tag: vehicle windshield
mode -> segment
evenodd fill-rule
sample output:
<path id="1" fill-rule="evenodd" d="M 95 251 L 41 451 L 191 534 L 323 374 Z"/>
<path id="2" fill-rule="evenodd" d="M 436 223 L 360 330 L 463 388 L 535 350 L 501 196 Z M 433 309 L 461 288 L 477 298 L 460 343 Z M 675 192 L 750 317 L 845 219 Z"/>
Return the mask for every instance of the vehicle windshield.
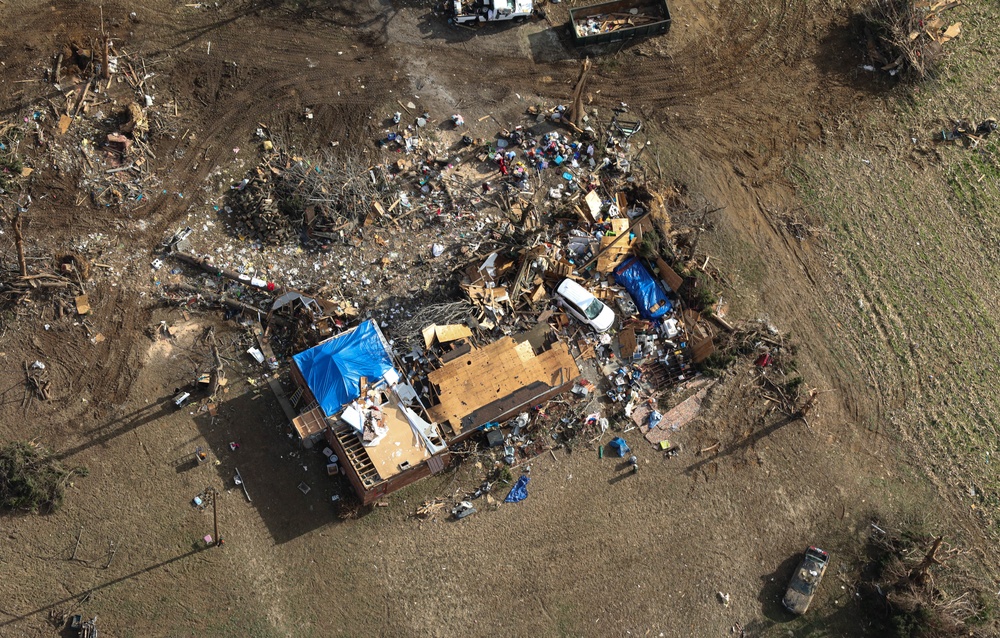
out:
<path id="1" fill-rule="evenodd" d="M 603 309 L 604 305 L 600 301 L 595 298 L 585 309 L 585 314 L 588 319 L 593 320 L 597 318 Z"/>

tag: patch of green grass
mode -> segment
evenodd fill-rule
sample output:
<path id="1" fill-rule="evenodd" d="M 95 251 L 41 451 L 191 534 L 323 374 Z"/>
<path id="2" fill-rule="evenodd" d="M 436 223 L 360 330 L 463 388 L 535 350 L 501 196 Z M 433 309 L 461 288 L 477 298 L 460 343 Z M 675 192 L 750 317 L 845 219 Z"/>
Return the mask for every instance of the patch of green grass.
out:
<path id="1" fill-rule="evenodd" d="M 995 299 L 1000 298 L 1000 137 L 992 136 L 974 149 L 933 139 L 949 118 L 976 121 L 991 114 L 1000 99 L 1000 86 L 981 74 L 981 62 L 1000 51 L 1000 36 L 989 27 L 991 20 L 984 4 L 975 2 L 949 13 L 950 20 L 963 20 L 963 37 L 955 43 L 936 78 L 907 94 L 899 93 L 872 111 L 841 148 L 806 151 L 788 173 L 806 207 L 818 213 L 828 230 L 826 245 L 836 285 L 828 291 L 835 329 L 828 342 L 839 368 L 868 386 L 874 419 L 889 436 L 904 429 L 925 467 L 945 478 L 944 485 L 977 485 L 977 498 L 957 488 L 951 495 L 988 511 L 992 521 L 1000 523 L 1000 515 L 984 504 L 1000 500 L 1000 482 L 985 460 L 1000 453 L 1000 397 L 993 388 L 1000 371 L 1000 335 L 997 330 Z M 910 161 L 910 136 L 927 136 L 918 143 L 937 146 L 938 158 L 916 165 Z M 896 122 L 889 136 L 900 135 L 899 143 L 873 146 L 865 140 L 887 139 L 886 121 Z"/>

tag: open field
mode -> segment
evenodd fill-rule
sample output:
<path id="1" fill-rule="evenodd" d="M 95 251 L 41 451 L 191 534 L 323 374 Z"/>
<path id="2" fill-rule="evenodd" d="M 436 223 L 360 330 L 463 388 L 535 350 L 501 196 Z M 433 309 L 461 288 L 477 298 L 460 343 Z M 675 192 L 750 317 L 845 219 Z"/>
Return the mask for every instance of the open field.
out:
<path id="1" fill-rule="evenodd" d="M 887 100 L 843 131 L 844 145 L 830 152 L 806 151 L 789 171 L 800 187 L 806 212 L 824 224 L 822 241 L 835 287 L 827 288 L 836 325 L 834 356 L 841 373 L 869 391 L 853 399 L 862 424 L 886 438 L 886 445 L 912 450 L 918 464 L 947 494 L 992 530 L 996 524 L 997 486 L 991 463 L 997 451 L 995 401 L 997 293 L 993 268 L 997 252 L 998 168 L 996 139 L 991 137 L 974 149 L 941 140 L 941 130 L 951 130 L 953 119 L 986 118 L 997 98 L 996 84 L 981 75 L 979 63 L 995 51 L 998 44 L 973 33 L 957 44 L 939 77 L 928 86 L 894 89 Z M 992 18 L 985 6 L 970 6 L 962 12 L 965 28 L 986 28 Z"/>
<path id="2" fill-rule="evenodd" d="M 55 253 L 77 249 L 103 264 L 88 282 L 90 325 L 55 315 L 46 304 L 20 304 L 0 317 L 0 441 L 37 439 L 90 474 L 73 480 L 62 509 L 49 515 L 4 515 L 0 523 L 0 636 L 62 636 L 52 617 L 95 613 L 108 636 L 555 635 L 730 636 L 738 625 L 750 636 L 876 636 L 855 595 L 871 523 L 944 535 L 955 552 L 939 573 L 953 596 L 970 589 L 996 592 L 997 450 L 998 284 L 999 141 L 993 136 L 975 150 L 936 141 L 952 119 L 992 116 L 1000 89 L 988 69 L 999 51 L 989 3 L 971 0 L 949 13 L 964 24 L 938 77 L 911 89 L 861 71 L 853 1 L 671 2 L 674 25 L 667 36 L 598 51 L 586 102 L 603 113 L 625 101 L 644 122 L 642 174 L 652 182 L 682 187 L 690 200 L 721 211 L 673 225 L 703 225 L 702 247 L 725 278 L 719 289 L 731 320 L 764 318 L 794 339 L 801 376 L 824 393 L 809 422 L 782 417 L 756 394 L 752 362 L 740 359 L 722 376 L 701 416 L 680 433 L 684 452 L 672 460 L 655 454 L 636 431 L 624 435 L 641 459 L 637 475 L 584 442 L 533 461 L 528 499 L 456 522 L 413 515 L 421 502 L 465 495 L 483 480 L 476 458 L 400 492 L 358 518 L 340 517 L 329 496 L 348 496 L 349 486 L 327 477 L 318 453 L 299 448 L 279 405 L 246 355 L 243 331 L 219 312 L 185 311 L 158 303 L 160 287 L 184 276 L 148 267 L 163 236 L 191 224 L 202 252 L 225 246 L 235 261 L 318 286 L 339 281 L 365 312 L 390 321 L 398 308 L 449 295 L 448 279 L 479 220 L 413 225 L 387 236 L 389 246 L 340 244 L 321 254 L 252 245 L 221 210 L 228 190 L 255 166 L 256 128 L 264 125 L 306 156 L 336 148 L 381 162 L 374 143 L 400 99 L 442 117 L 461 111 L 476 136 L 519 122 L 526 105 L 567 101 L 581 58 L 559 27 L 577 1 L 545 6 L 546 19 L 473 31 L 450 27 L 424 3 L 370 0 L 359 4 L 246 0 L 209 6 L 167 1 L 104 4 L 103 16 L 118 44 L 145 62 L 156 104 L 173 104 L 148 169 L 153 185 L 136 206 L 103 206 L 82 195 L 83 156 L 43 123 L 50 146 L 36 145 L 30 115 L 59 94 L 41 79 L 58 49 L 101 28 L 97 5 L 10 0 L 0 5 L 0 119 L 23 127 L 25 164 L 33 166 L 24 231 L 29 259 L 47 264 Z M 210 358 L 202 336 L 215 326 L 232 380 L 216 414 L 172 407 L 168 399 Z M 809 616 L 793 620 L 778 602 L 799 555 L 809 543 L 828 549 L 835 558 Z M 207 487 L 219 487 L 224 548 L 203 548 L 213 517 L 189 503 Z M 54 392 L 51 401 L 24 402 L 24 361 L 48 364 Z M 0 266 L 16 273 L 13 243 L 4 220 Z M 447 244 L 448 256 L 438 265 L 419 257 L 433 241 Z M 397 263 L 374 276 L 366 265 L 391 252 Z M 14 190 L 0 198 L 4 215 L 14 212 Z M 195 445 L 211 452 L 207 465 L 191 459 Z M 232 485 L 238 467 L 253 501 Z M 177 330 L 172 340 L 158 333 L 161 320 Z M 358 285 L 359 271 L 377 282 Z"/>

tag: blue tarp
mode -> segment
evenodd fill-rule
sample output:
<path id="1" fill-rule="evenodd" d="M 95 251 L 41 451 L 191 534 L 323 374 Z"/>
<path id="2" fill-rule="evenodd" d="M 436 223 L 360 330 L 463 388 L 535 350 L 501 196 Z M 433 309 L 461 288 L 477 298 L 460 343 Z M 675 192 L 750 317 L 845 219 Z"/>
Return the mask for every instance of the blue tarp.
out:
<path id="1" fill-rule="evenodd" d="M 620 458 L 624 456 L 631 451 L 624 439 L 620 437 L 616 437 L 609 442 L 609 447 L 615 451 Z"/>
<path id="2" fill-rule="evenodd" d="M 390 356 L 386 350 L 377 327 L 373 320 L 368 320 L 350 331 L 293 356 L 294 361 L 317 402 L 327 416 L 336 415 L 343 406 L 360 396 L 360 380 L 363 376 L 368 378 L 370 383 L 374 383 L 393 367 Z"/>
<path id="3" fill-rule="evenodd" d="M 636 305 L 641 317 L 648 320 L 656 320 L 671 311 L 672 304 L 659 282 L 655 279 L 636 257 L 631 257 L 614 269 L 615 282 L 626 288 Z"/>
<path id="4" fill-rule="evenodd" d="M 519 502 L 527 498 L 528 495 L 526 487 L 530 479 L 527 475 L 522 475 L 517 481 L 510 491 L 505 499 L 505 503 L 510 503 Z"/>

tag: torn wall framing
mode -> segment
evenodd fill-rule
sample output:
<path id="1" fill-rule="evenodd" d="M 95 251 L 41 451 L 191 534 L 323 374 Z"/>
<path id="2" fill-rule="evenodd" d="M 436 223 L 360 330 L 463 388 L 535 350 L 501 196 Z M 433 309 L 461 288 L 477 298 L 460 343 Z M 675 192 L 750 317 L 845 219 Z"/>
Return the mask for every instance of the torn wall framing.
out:
<path id="1" fill-rule="evenodd" d="M 364 505 L 368 504 L 419 479 L 440 471 L 449 464 L 450 455 L 437 427 L 427 420 L 427 412 L 412 387 L 401 382 L 393 361 L 390 347 L 375 322 L 370 320 L 293 356 L 292 377 L 301 391 L 305 411 L 292 421 L 303 440 L 323 435 L 337 459 L 327 467 L 343 472 Z"/>

